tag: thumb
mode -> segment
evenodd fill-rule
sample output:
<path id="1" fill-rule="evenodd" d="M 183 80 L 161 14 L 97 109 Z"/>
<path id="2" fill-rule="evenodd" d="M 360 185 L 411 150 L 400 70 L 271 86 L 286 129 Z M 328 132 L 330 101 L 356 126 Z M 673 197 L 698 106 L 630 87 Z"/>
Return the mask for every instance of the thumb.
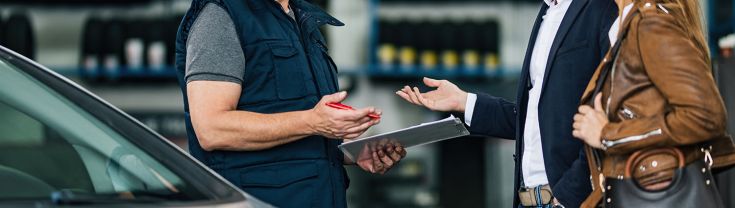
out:
<path id="1" fill-rule="evenodd" d="M 600 93 L 598 93 L 595 98 L 594 105 L 594 107 L 596 111 L 604 111 L 602 105 L 602 94 Z"/>
<path id="2" fill-rule="evenodd" d="M 441 81 L 433 79 L 426 77 L 424 77 L 423 80 L 424 84 L 430 87 L 439 87 L 441 85 Z"/>
<path id="3" fill-rule="evenodd" d="M 332 103 L 341 102 L 346 98 L 347 94 L 344 90 L 340 92 L 324 96 L 322 99 L 322 102 L 327 103 Z"/>

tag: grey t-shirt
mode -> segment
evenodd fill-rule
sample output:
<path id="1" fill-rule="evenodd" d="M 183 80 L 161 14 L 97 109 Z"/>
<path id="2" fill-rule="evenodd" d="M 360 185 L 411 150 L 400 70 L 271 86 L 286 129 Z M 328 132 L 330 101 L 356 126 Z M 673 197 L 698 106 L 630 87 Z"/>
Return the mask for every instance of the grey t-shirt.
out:
<path id="1" fill-rule="evenodd" d="M 187 83 L 198 80 L 215 81 L 224 81 L 242 84 L 243 80 L 245 65 L 245 57 L 233 22 L 228 13 L 222 8 L 212 3 L 208 3 L 195 20 L 190 30 L 186 45 L 187 53 L 185 71 L 185 78 Z M 287 13 L 290 17 L 296 19 L 293 11 L 289 9 Z"/>

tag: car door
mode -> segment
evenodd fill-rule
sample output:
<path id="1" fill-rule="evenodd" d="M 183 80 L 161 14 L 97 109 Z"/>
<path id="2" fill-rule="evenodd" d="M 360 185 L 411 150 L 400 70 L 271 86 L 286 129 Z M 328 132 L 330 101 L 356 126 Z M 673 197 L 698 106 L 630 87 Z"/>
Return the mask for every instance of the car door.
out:
<path id="1" fill-rule="evenodd" d="M 103 205 L 168 206 L 200 206 L 204 207 L 225 206 L 268 207 L 268 205 L 240 191 L 167 141 L 127 115 L 68 80 L 0 46 L 0 185 L 0 206 L 12 204 L 34 206 L 41 204 L 56 205 L 88 205 L 97 207 Z"/>

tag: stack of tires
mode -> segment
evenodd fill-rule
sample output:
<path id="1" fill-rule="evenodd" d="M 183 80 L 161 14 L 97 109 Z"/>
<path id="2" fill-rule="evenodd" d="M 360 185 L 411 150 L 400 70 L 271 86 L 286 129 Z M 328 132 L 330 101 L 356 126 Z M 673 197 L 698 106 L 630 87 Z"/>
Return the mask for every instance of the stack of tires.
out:
<path id="1" fill-rule="evenodd" d="M 1 45 L 31 59 L 35 58 L 35 38 L 30 17 L 24 12 L 13 12 L 5 19 L 0 21 L 0 45 Z"/>

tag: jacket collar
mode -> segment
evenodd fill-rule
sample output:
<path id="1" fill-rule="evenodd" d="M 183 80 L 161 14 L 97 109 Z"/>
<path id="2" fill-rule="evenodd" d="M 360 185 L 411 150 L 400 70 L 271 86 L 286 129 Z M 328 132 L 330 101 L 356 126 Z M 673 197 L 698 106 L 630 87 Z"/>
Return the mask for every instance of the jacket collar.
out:
<path id="1" fill-rule="evenodd" d="M 548 83 L 549 74 L 552 67 L 554 63 L 556 56 L 561 44 L 574 23 L 579 15 L 585 8 L 589 0 L 572 0 L 571 4 L 566 12 L 557 32 L 551 47 L 550 51 L 545 68 L 545 74 L 542 88 L 541 97 L 544 97 L 544 92 Z"/>
<path id="2" fill-rule="evenodd" d="M 311 18 L 315 19 L 314 23 L 320 25 L 325 24 L 329 24 L 335 26 L 344 26 L 344 23 L 329 14 L 319 7 L 303 0 L 290 0 L 291 8 L 295 9 L 297 14 L 302 21 Z"/>

